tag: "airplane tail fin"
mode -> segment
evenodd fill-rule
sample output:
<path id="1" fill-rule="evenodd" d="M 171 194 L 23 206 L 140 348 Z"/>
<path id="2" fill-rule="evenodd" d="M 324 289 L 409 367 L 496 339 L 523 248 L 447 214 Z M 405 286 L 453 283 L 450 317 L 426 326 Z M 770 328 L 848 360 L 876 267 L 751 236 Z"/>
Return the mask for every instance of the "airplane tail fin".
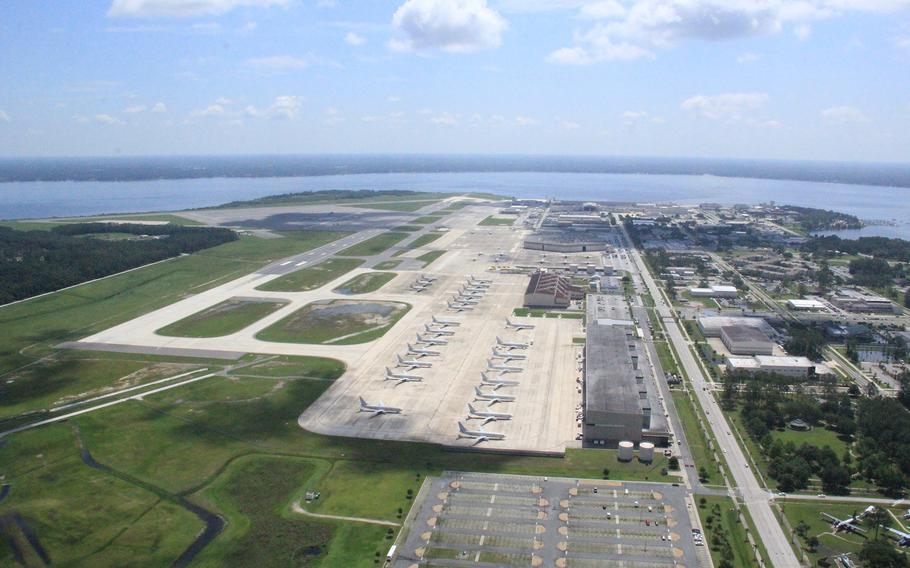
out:
<path id="1" fill-rule="evenodd" d="M 388 376 L 392 375 L 392 371 L 389 367 L 385 367 L 386 375 Z"/>
<path id="2" fill-rule="evenodd" d="M 361 408 L 362 408 L 368 405 L 367 404 L 365 400 L 361 397 L 359 397 L 359 401 Z"/>
<path id="3" fill-rule="evenodd" d="M 475 414 L 476 412 L 476 410 L 471 403 L 468 403 L 469 413 L 471 414 Z"/>
<path id="4" fill-rule="evenodd" d="M 468 431 L 467 429 L 461 421 L 458 421 L 459 432 L 463 434 L 467 433 Z"/>
<path id="5" fill-rule="evenodd" d="M 475 394 L 478 396 L 482 396 L 483 394 L 483 393 L 478 386 L 475 386 Z"/>

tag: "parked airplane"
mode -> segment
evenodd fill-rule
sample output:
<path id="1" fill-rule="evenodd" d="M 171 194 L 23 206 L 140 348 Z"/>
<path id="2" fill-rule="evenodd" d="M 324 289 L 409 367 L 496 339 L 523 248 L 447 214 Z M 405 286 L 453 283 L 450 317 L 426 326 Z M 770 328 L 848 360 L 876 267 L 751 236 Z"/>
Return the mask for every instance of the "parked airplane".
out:
<path id="1" fill-rule="evenodd" d="M 506 327 L 517 330 L 530 330 L 535 328 L 535 326 L 531 324 L 516 323 L 507 318 L 506 321 Z"/>
<path id="2" fill-rule="evenodd" d="M 447 304 L 448 308 L 457 312 L 468 311 L 473 310 L 474 306 L 462 303 L 454 303 L 450 300 Z"/>
<path id="3" fill-rule="evenodd" d="M 473 299 L 478 300 L 484 298 L 484 294 L 476 291 L 462 289 L 458 293 L 459 297 Z"/>
<path id="4" fill-rule="evenodd" d="M 425 337 L 418 333 L 417 334 L 417 343 L 421 344 L 432 345 L 447 345 L 449 341 L 442 339 Z"/>
<path id="5" fill-rule="evenodd" d="M 474 305 L 478 304 L 479 300 L 462 296 L 453 296 L 452 301 L 457 304 Z"/>
<path id="6" fill-rule="evenodd" d="M 452 336 L 456 333 L 450 330 L 431 327 L 429 324 L 425 324 L 425 331 L 429 333 L 434 334 L 438 336 Z"/>
<path id="7" fill-rule="evenodd" d="M 435 282 L 438 278 L 439 277 L 430 276 L 420 275 L 418 279 L 419 280 L 431 282 Z"/>
<path id="8" fill-rule="evenodd" d="M 505 434 L 489 432 L 482 429 L 474 430 L 470 430 L 465 427 L 463 423 L 459 421 L 458 423 L 459 429 L 459 438 L 472 438 L 476 440 L 476 443 L 492 440 L 501 440 L 505 439 Z"/>
<path id="9" fill-rule="evenodd" d="M 508 402 L 515 401 L 516 397 L 512 395 L 504 395 L 493 392 L 483 392 L 480 388 L 475 386 L 475 400 L 486 401 L 488 406 L 498 402 Z"/>
<path id="10" fill-rule="evenodd" d="M 397 355 L 398 367 L 406 367 L 410 369 L 423 368 L 428 368 L 432 367 L 432 363 L 423 361 L 419 361 L 415 359 L 405 359 L 400 356 L 402 355 Z"/>
<path id="11" fill-rule="evenodd" d="M 411 290 L 419 293 L 427 290 L 429 288 L 426 286 L 416 285 L 412 285 L 410 288 Z"/>
<path id="12" fill-rule="evenodd" d="M 846 531 L 851 532 L 865 532 L 865 530 L 855 524 L 862 519 L 864 515 L 870 512 L 870 511 L 875 509 L 871 506 L 862 513 L 858 515 L 855 514 L 849 518 L 845 519 L 839 519 L 827 513 L 822 512 L 821 515 L 830 521 L 836 532 Z"/>
<path id="13" fill-rule="evenodd" d="M 481 427 L 491 421 L 504 420 L 509 420 L 512 418 L 512 414 L 499 412 L 485 411 L 474 408 L 472 404 L 468 403 L 469 414 L 468 419 L 483 419 Z"/>
<path id="14" fill-rule="evenodd" d="M 374 417 L 383 414 L 400 414 L 403 410 L 400 408 L 387 406 L 381 401 L 375 405 L 368 404 L 362 397 L 359 397 L 359 401 L 360 405 L 359 412 L 372 412 Z"/>
<path id="15" fill-rule="evenodd" d="M 504 386 L 517 386 L 520 384 L 519 381 L 509 380 L 502 379 L 501 377 L 491 378 L 485 372 L 481 372 L 482 384 L 485 385 L 492 386 L 494 391 Z"/>
<path id="16" fill-rule="evenodd" d="M 488 359 L 488 370 L 493 370 L 497 371 L 501 374 L 510 373 L 515 373 L 523 371 L 523 368 L 504 364 L 495 363 L 492 359 Z"/>
<path id="17" fill-rule="evenodd" d="M 898 537 L 898 545 L 903 547 L 910 546 L 910 534 L 893 528 L 882 525 L 880 527 L 885 529 L 889 532 Z"/>
<path id="18" fill-rule="evenodd" d="M 496 340 L 498 346 L 504 347 L 510 349 L 528 349 L 530 345 L 529 343 L 510 342 L 504 341 L 497 335 Z"/>
<path id="19" fill-rule="evenodd" d="M 416 347 L 416 348 L 409 343 L 407 344 L 408 350 L 408 354 L 415 355 L 419 357 L 430 356 L 440 356 L 442 352 Z"/>
<path id="20" fill-rule="evenodd" d="M 515 354 L 501 351 L 494 346 L 492 353 L 493 358 L 505 359 L 507 364 L 509 361 L 520 360 L 526 360 L 528 356 L 521 354 Z"/>
<path id="21" fill-rule="evenodd" d="M 432 318 L 432 322 L 437 325 L 445 327 L 456 327 L 461 325 L 461 322 L 455 321 L 454 320 L 440 319 L 434 315 Z"/>
<path id="22" fill-rule="evenodd" d="M 469 281 L 471 284 L 484 285 L 488 286 L 492 283 L 492 279 L 484 279 L 476 278 L 476 277 L 472 275 L 469 277 Z"/>
<path id="23" fill-rule="evenodd" d="M 391 380 L 396 379 L 402 382 L 419 382 L 423 380 L 423 377 L 409 374 L 396 372 L 388 367 L 385 368 L 386 374 L 386 380 Z"/>

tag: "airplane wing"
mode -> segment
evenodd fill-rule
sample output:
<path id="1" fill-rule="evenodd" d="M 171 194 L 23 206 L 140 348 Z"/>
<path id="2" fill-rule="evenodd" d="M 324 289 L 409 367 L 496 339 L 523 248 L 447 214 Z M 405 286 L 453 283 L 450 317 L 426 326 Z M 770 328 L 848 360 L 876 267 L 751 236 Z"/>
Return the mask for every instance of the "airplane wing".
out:
<path id="1" fill-rule="evenodd" d="M 482 427 L 486 425 L 488 423 L 495 420 L 495 418 L 493 417 L 488 417 L 482 422 L 481 427 Z"/>
<path id="2" fill-rule="evenodd" d="M 827 513 L 822 512 L 821 515 L 829 520 L 833 522 L 840 522 L 840 520 L 833 516 Z"/>
<path id="3" fill-rule="evenodd" d="M 847 523 L 843 526 L 845 526 L 851 530 L 860 533 L 864 533 L 867 531 L 866 530 L 858 526 L 851 523 Z"/>

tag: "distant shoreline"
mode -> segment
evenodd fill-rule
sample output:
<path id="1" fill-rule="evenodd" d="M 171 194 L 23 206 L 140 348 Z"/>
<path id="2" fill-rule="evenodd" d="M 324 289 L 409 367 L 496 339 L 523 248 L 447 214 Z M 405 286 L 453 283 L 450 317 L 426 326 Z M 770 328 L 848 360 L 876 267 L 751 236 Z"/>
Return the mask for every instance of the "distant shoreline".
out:
<path id="1" fill-rule="evenodd" d="M 338 175 L 404 173 L 551 173 L 709 176 L 727 178 L 817 182 L 885 187 L 910 187 L 910 164 L 825 162 L 688 158 L 644 158 L 622 157 L 506 155 L 501 156 L 437 155 L 298 155 L 272 156 L 255 156 L 98 157 L 94 158 L 0 158 L 0 183 L 29 182 L 108 182 L 235 178 L 242 179 L 308 177 L 330 177 Z"/>

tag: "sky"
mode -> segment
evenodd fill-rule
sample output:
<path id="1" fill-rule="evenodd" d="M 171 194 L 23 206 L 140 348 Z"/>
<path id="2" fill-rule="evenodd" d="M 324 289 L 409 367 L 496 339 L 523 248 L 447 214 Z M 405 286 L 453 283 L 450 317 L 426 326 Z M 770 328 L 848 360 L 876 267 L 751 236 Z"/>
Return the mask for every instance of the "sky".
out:
<path id="1" fill-rule="evenodd" d="M 717 157 L 910 162 L 910 0 L 24 0 L 0 1 L 0 156 L 358 153 L 556 154 Z"/>

